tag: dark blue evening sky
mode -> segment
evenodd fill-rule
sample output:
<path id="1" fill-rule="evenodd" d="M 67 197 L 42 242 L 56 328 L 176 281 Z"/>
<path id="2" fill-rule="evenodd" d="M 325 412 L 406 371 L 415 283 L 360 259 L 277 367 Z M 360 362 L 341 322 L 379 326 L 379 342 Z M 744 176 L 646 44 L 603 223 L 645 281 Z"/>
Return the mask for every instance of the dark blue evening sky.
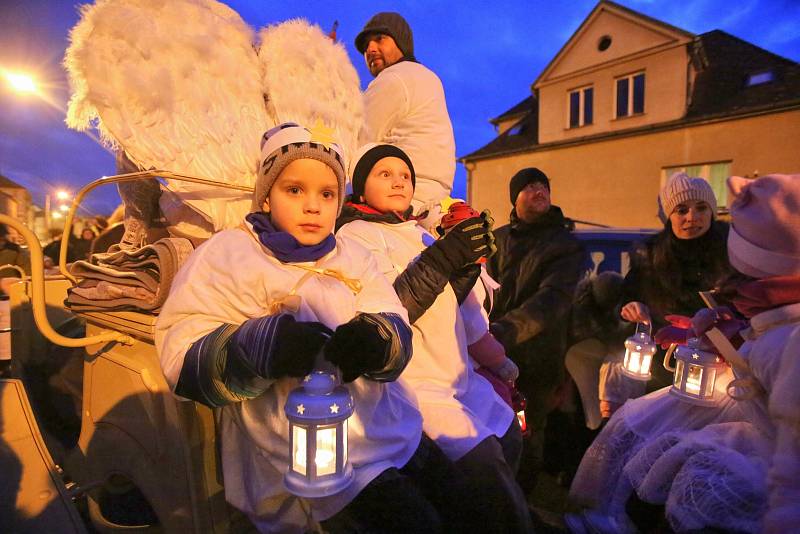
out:
<path id="1" fill-rule="evenodd" d="M 335 19 L 340 22 L 338 36 L 347 48 L 365 87 L 371 78 L 352 42 L 365 21 L 377 11 L 398 11 L 406 17 L 414 32 L 416 57 L 439 75 L 445 87 L 459 157 L 477 148 L 494 138 L 493 128 L 487 121 L 526 97 L 531 83 L 596 5 L 595 0 L 551 1 L 502 1 L 468 2 L 406 1 L 278 2 L 231 0 L 226 2 L 254 27 L 301 16 L 328 30 Z M 79 20 L 75 0 L 0 0 L 0 68 L 35 71 L 45 82 L 53 103 L 49 105 L 34 97 L 23 98 L 8 91 L 4 84 L 0 89 L 0 173 L 30 189 L 36 202 L 41 205 L 46 190 L 60 188 L 76 189 L 92 179 L 114 172 L 113 157 L 86 135 L 69 130 L 62 121 L 69 94 L 61 62 L 67 43 L 68 30 Z M 620 4 L 696 34 L 718 28 L 792 60 L 800 61 L 800 0 L 686 0 L 682 1 L 622 0 Z M 86 204 L 92 212 L 109 213 L 118 201 L 112 191 L 95 193 Z M 456 176 L 455 195 L 465 195 L 465 170 L 459 165 Z"/>

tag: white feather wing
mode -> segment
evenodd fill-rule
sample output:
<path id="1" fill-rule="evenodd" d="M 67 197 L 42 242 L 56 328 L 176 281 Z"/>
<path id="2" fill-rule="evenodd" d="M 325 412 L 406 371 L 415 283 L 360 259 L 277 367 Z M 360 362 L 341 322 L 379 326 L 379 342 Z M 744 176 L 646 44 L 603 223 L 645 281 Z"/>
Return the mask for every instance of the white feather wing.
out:
<path id="1" fill-rule="evenodd" d="M 334 42 L 317 27 L 300 18 L 264 28 L 259 33 L 260 44 L 258 56 L 262 67 L 263 84 L 268 90 L 268 112 L 276 123 L 291 121 L 307 126 L 313 126 L 318 120 L 335 131 L 335 136 L 345 151 L 345 159 L 349 158 L 357 150 L 358 134 L 363 124 L 364 107 L 358 75 L 343 46 Z"/>
<path id="2" fill-rule="evenodd" d="M 266 115 L 261 75 L 261 66 L 253 46 L 253 31 L 232 9 L 212 0 L 99 0 L 93 5 L 83 7 L 81 20 L 73 29 L 65 60 L 73 93 L 68 110 L 67 125 L 80 131 L 96 125 L 104 141 L 123 147 L 130 159 L 143 168 L 158 168 L 229 183 L 253 186 L 258 165 L 260 136 L 272 123 Z M 236 226 L 248 211 L 250 194 L 173 181 L 169 186 L 194 208 L 209 218 L 217 229 Z"/>

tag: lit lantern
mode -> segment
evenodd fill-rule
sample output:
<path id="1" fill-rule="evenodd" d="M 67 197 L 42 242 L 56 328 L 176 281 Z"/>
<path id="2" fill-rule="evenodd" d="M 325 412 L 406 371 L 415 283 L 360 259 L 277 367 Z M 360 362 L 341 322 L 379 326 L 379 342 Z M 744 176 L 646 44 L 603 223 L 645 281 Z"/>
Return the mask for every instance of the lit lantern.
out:
<path id="1" fill-rule="evenodd" d="M 353 470 L 348 460 L 347 420 L 353 412 L 353 401 L 348 389 L 338 384 L 335 375 L 328 372 L 315 370 L 304 379 L 303 385 L 290 392 L 284 408 L 289 422 L 289 437 L 291 456 L 291 464 L 284 478 L 284 483 L 289 492 L 302 497 L 323 497 L 337 493 L 349 485 L 353 477 Z"/>
<path id="2" fill-rule="evenodd" d="M 527 404 L 527 400 L 523 393 L 514 386 L 511 392 L 511 397 L 513 408 L 515 412 L 522 435 L 527 437 L 530 433 L 526 419 L 525 411 Z"/>
<path id="3" fill-rule="evenodd" d="M 726 367 L 727 363 L 718 354 L 700 349 L 698 338 L 690 338 L 685 345 L 674 346 L 665 354 L 664 367 L 670 371 L 674 371 L 673 383 L 670 392 L 691 403 L 703 406 L 715 406 L 718 400 L 715 396 L 715 385 L 717 374 Z M 669 361 L 674 349 L 676 364 L 674 368 L 669 365 Z"/>
<path id="4" fill-rule="evenodd" d="M 653 357 L 657 350 L 657 347 L 649 334 L 638 330 L 641 323 L 637 323 L 636 330 L 634 334 L 625 341 L 625 353 L 621 370 L 625 376 L 642 381 L 647 381 L 651 378 L 651 374 L 650 370 Z"/>

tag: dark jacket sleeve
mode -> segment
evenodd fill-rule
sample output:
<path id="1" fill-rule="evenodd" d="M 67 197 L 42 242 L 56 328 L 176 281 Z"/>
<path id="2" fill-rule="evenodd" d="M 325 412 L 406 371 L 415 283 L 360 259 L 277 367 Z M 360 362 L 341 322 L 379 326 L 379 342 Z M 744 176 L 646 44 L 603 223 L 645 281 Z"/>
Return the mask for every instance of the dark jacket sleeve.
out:
<path id="1" fill-rule="evenodd" d="M 400 315 L 392 313 L 378 313 L 376 314 L 363 314 L 359 315 L 377 328 L 381 336 L 388 341 L 385 354 L 385 363 L 382 369 L 365 373 L 365 377 L 378 382 L 387 382 L 397 380 L 412 357 L 412 333 L 410 328 Z"/>
<path id="2" fill-rule="evenodd" d="M 216 407 L 256 397 L 263 393 L 274 380 L 268 377 L 269 363 L 275 353 L 282 314 L 251 319 L 238 326 L 225 324 L 193 343 L 185 355 L 184 362 L 175 390 L 176 394 L 212 407 Z"/>
<path id="3" fill-rule="evenodd" d="M 433 303 L 443 291 L 448 282 L 448 278 L 426 261 L 426 256 L 423 254 L 410 264 L 395 280 L 393 284 L 394 289 L 398 296 L 400 301 L 408 313 L 410 325 L 415 323 Z"/>
<path id="4" fill-rule="evenodd" d="M 566 320 L 573 297 L 575 288 L 580 278 L 584 252 L 581 245 L 575 240 L 558 246 L 557 250 L 543 267 L 543 275 L 537 291 L 518 306 L 495 321 L 492 327 L 492 333 L 508 348 L 522 343 Z"/>

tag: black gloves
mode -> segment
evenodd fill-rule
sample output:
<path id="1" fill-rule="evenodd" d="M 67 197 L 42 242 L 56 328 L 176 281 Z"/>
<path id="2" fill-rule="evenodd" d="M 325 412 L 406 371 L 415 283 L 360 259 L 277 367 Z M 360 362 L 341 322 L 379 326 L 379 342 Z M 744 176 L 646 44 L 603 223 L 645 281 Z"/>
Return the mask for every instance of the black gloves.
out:
<path id="1" fill-rule="evenodd" d="M 277 333 L 277 341 L 274 355 L 271 359 L 268 366 L 269 376 L 273 378 L 278 378 L 282 376 L 303 377 L 309 374 L 313 368 L 316 356 L 333 333 L 328 327 L 318 322 L 296 322 L 293 317 L 286 315 L 285 320 Z"/>
<path id="2" fill-rule="evenodd" d="M 231 339 L 240 363 L 245 365 L 258 375 L 264 378 L 278 379 L 286 376 L 302 377 L 308 374 L 314 366 L 315 358 L 333 332 L 323 324 L 316 322 L 297 322 L 291 315 L 283 314 L 248 320 L 240 326 Z"/>
<path id="3" fill-rule="evenodd" d="M 449 281 L 451 287 L 456 295 L 458 304 L 463 304 L 469 294 L 472 290 L 479 278 L 481 273 L 481 266 L 478 264 L 472 264 L 456 271 L 450 276 Z"/>
<path id="4" fill-rule="evenodd" d="M 444 236 L 422 252 L 420 258 L 428 262 L 440 272 L 449 276 L 454 271 L 474 263 L 483 257 L 490 257 L 496 250 L 492 228 L 493 220 L 485 213 L 478 217 L 472 217 L 461 222 L 448 231 Z"/>
<path id="5" fill-rule="evenodd" d="M 391 342 L 391 333 L 382 329 L 380 322 L 375 320 L 370 314 L 359 314 L 350 321 L 339 326 L 333 334 L 325 347 L 324 354 L 326 359 L 341 370 L 343 382 L 351 382 L 363 374 L 380 371 L 384 369 L 390 356 Z"/>

